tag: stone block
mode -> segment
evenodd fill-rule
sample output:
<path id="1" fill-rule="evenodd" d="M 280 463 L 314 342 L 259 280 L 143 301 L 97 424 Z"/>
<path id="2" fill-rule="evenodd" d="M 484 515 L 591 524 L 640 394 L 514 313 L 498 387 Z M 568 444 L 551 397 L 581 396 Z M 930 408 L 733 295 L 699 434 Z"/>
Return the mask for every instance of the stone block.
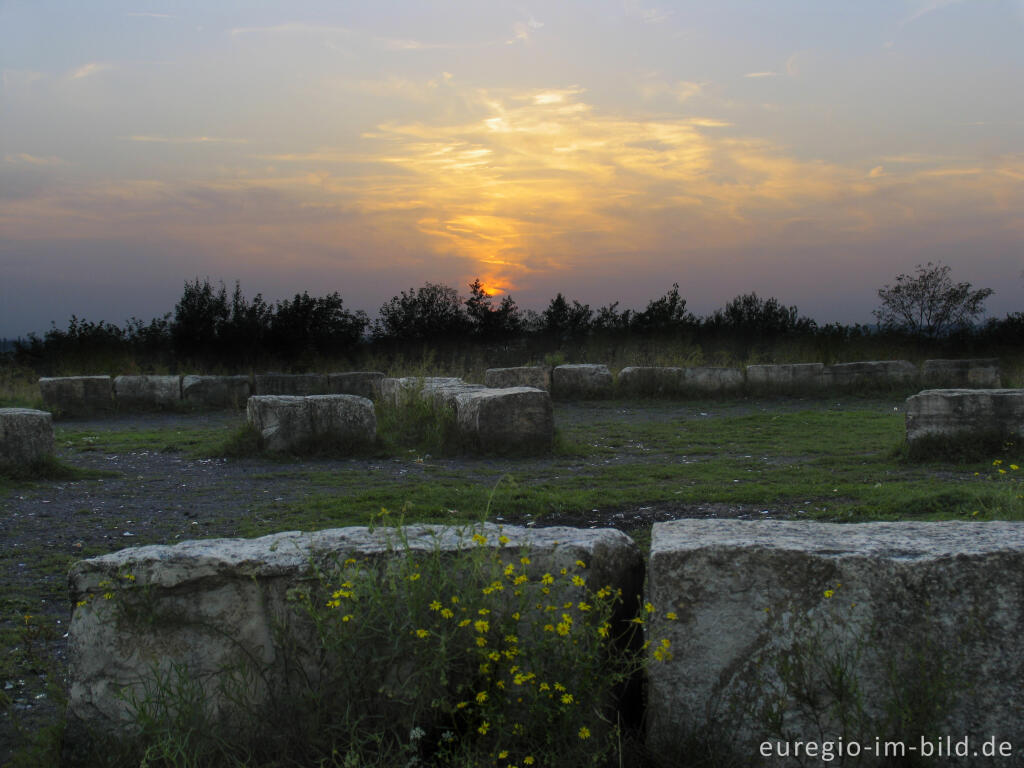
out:
<path id="1" fill-rule="evenodd" d="M 823 380 L 824 386 L 839 389 L 888 389 L 906 387 L 917 383 L 920 375 L 917 367 L 910 361 L 866 361 L 836 364 L 824 367 Z"/>
<path id="2" fill-rule="evenodd" d="M 381 399 L 391 404 L 401 404 L 408 397 L 428 397 L 439 404 L 453 406 L 455 396 L 465 391 L 470 391 L 484 388 L 479 385 L 468 384 L 458 377 L 403 377 L 381 379 L 380 386 Z"/>
<path id="3" fill-rule="evenodd" d="M 130 695 L 142 696 L 159 672 L 166 676 L 176 669 L 203 686 L 209 706 L 228 724 L 238 701 L 257 715 L 265 705 L 280 704 L 288 681 L 296 688 L 307 682 L 316 684 L 321 667 L 307 662 L 319 656 L 313 633 L 303 631 L 310 624 L 300 605 L 289 599 L 298 590 L 310 589 L 316 567 L 327 571 L 350 558 L 373 568 L 395 559 L 435 553 L 448 558 L 461 549 L 479 545 L 470 536 L 482 536 L 486 547 L 503 552 L 519 567 L 519 556 L 525 551 L 531 559 L 527 569 L 532 585 L 545 573 L 577 572 L 577 560 L 587 565 L 581 572 L 592 590 L 608 586 L 630 596 L 638 595 L 643 583 L 643 562 L 635 543 L 621 531 L 562 528 L 525 529 L 484 525 L 463 531 L 420 525 L 398 530 L 381 527 L 281 533 L 250 540 L 234 539 L 191 541 L 172 546 L 151 546 L 129 549 L 76 563 L 68 574 L 73 610 L 68 641 L 70 688 L 64 737 L 66 765 L 88 750 L 89 733 L 116 735 L 132 733 Z M 258 674 L 245 682 L 250 686 L 234 704 L 217 690 L 226 669 L 256 666 Z M 366 669 L 384 681 L 396 670 Z M 358 706 L 385 705 L 386 692 L 381 693 L 382 703 L 359 701 Z M 502 601 L 495 601 L 492 621 L 501 610 Z M 431 702 L 425 701 L 422 712 L 429 714 Z M 422 723 L 402 723 L 405 730 Z M 499 534 L 508 539 L 502 551 Z"/>
<path id="4" fill-rule="evenodd" d="M 923 364 L 922 379 L 925 386 L 931 388 L 999 388 L 1001 384 L 1001 374 L 999 361 L 996 357 L 987 359 L 927 360 Z"/>
<path id="5" fill-rule="evenodd" d="M 975 437 L 986 440 L 999 437 L 1010 438 L 1024 437 L 1024 389 L 936 389 L 926 390 L 907 398 L 905 408 L 906 432 L 907 440 L 911 445 L 923 439 L 969 440 Z"/>
<path id="6" fill-rule="evenodd" d="M 0 408 L 0 468 L 16 468 L 37 462 L 53 454 L 54 444 L 52 417 L 49 412 L 22 408 Z"/>
<path id="7" fill-rule="evenodd" d="M 770 364 L 749 365 L 746 369 L 746 377 L 747 387 L 754 391 L 772 393 L 787 393 L 820 390 L 825 383 L 823 363 L 808 363 L 806 364 Z"/>
<path id="8" fill-rule="evenodd" d="M 247 417 L 250 424 L 259 432 L 261 447 L 268 451 L 301 453 L 310 450 L 332 449 L 355 450 L 371 446 L 376 439 L 376 418 L 372 400 L 351 395 L 275 396 L 250 396 L 247 405 Z"/>
<path id="9" fill-rule="evenodd" d="M 298 396 L 328 394 L 328 382 L 327 375 L 314 373 L 304 374 L 293 374 L 268 373 L 254 375 L 253 395 L 287 395 Z"/>
<path id="10" fill-rule="evenodd" d="M 376 399 L 379 395 L 381 381 L 385 378 L 382 372 L 336 372 L 327 375 L 327 394 L 345 394 L 354 395 L 370 399 Z"/>
<path id="11" fill-rule="evenodd" d="M 241 375 L 231 376 L 211 376 L 187 375 L 182 378 L 182 400 L 191 405 L 202 408 L 216 409 L 243 408 L 251 393 L 251 384 L 248 376 Z"/>
<path id="12" fill-rule="evenodd" d="M 583 399 L 600 399 L 613 397 L 614 389 L 613 377 L 606 365 L 595 364 L 570 364 L 555 367 L 552 374 L 552 396 L 562 400 Z"/>
<path id="13" fill-rule="evenodd" d="M 616 386 L 619 394 L 623 396 L 636 397 L 668 397 L 677 396 L 681 393 L 684 373 L 682 368 L 674 367 L 663 367 L 629 366 L 621 369 L 616 380 Z"/>
<path id="14" fill-rule="evenodd" d="M 761 744 L 787 732 L 794 739 L 877 745 L 876 739 L 968 738 L 977 750 L 990 737 L 1013 743 L 1014 755 L 1024 739 L 1024 559 L 1024 524 L 1007 522 L 917 522 L 850 524 L 780 521 L 684 520 L 653 524 L 647 600 L 656 607 L 647 627 L 652 656 L 648 682 L 648 747 L 656 753 L 686 741 L 705 740 L 732 747 L 741 764 L 756 764 Z M 656 661 L 662 638 L 669 640 L 670 661 Z M 764 765 L 806 765 L 801 761 L 771 758 Z M 950 765 L 980 765 L 970 759 Z"/>
<path id="15" fill-rule="evenodd" d="M 162 375 L 133 375 L 115 377 L 113 386 L 116 404 L 119 409 L 136 410 L 154 410 L 174 408 L 181 403 L 181 377 Z"/>
<path id="16" fill-rule="evenodd" d="M 546 366 L 523 366 L 519 367 L 499 368 L 486 369 L 485 373 L 484 385 L 489 388 L 530 387 L 551 391 L 551 369 Z"/>
<path id="17" fill-rule="evenodd" d="M 526 387 L 475 390 L 458 394 L 455 399 L 456 421 L 462 443 L 473 452 L 529 455 L 550 451 L 554 434 L 552 403 L 549 393 L 542 389 Z"/>
<path id="18" fill-rule="evenodd" d="M 39 379 L 40 394 L 47 408 L 58 416 L 78 416 L 109 412 L 114 409 L 112 379 L 108 376 L 77 376 L 75 377 L 45 377 Z"/>
<path id="19" fill-rule="evenodd" d="M 724 367 L 687 367 L 683 369 L 682 388 L 687 392 L 713 395 L 739 392 L 743 388 L 745 380 L 743 369 Z"/>

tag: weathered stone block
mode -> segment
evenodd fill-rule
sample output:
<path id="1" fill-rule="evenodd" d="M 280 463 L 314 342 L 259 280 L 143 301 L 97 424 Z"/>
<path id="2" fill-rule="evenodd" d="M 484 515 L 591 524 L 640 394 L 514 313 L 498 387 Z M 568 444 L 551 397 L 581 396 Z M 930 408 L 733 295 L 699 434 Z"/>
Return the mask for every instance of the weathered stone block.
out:
<path id="1" fill-rule="evenodd" d="M 259 432 L 262 448 L 275 452 L 302 452 L 312 449 L 332 448 L 357 449 L 372 445 L 376 437 L 376 418 L 372 401 L 352 395 L 274 396 L 250 396 L 247 405 L 247 417 L 250 424 Z"/>
<path id="2" fill-rule="evenodd" d="M 49 412 L 31 409 L 17 408 L 0 408 L 0 468 L 24 466 L 42 460 L 53 453 L 54 445 L 52 418 Z"/>
<path id="3" fill-rule="evenodd" d="M 683 369 L 682 387 L 685 392 L 707 394 L 722 394 L 741 391 L 745 381 L 743 369 L 724 367 L 687 367 Z"/>
<path id="4" fill-rule="evenodd" d="M 751 365 L 746 367 L 746 380 L 748 388 L 756 391 L 779 392 L 803 391 L 820 389 L 825 383 L 823 363 L 808 363 L 804 364 Z"/>
<path id="5" fill-rule="evenodd" d="M 441 405 L 454 406 L 454 397 L 463 392 L 483 389 L 482 385 L 468 384 L 458 377 L 404 377 L 402 378 L 385 378 L 381 380 L 380 386 L 381 400 L 393 404 L 398 404 L 410 397 L 426 397 Z"/>
<path id="6" fill-rule="evenodd" d="M 606 365 L 593 364 L 569 364 L 555 367 L 552 374 L 552 396 L 558 399 L 595 399 L 608 398 L 613 395 L 614 387 L 613 377 Z"/>
<path id="7" fill-rule="evenodd" d="M 906 399 L 906 427 L 907 441 L 912 445 L 918 440 L 939 438 L 955 440 L 977 438 L 1010 437 L 1024 437 L 1024 389 L 937 389 L 923 391 Z"/>
<path id="8" fill-rule="evenodd" d="M 39 383 L 42 398 L 47 408 L 59 416 L 79 416 L 112 411 L 114 406 L 112 380 L 110 376 L 79 376 L 75 377 L 48 377 L 40 378 Z"/>
<path id="9" fill-rule="evenodd" d="M 302 661 L 319 656 L 315 640 L 300 629 L 308 623 L 300 607 L 289 601 L 289 591 L 309 588 L 315 568 L 329 570 L 348 559 L 380 566 L 391 559 L 440 552 L 444 557 L 477 545 L 470 536 L 484 536 L 487 548 L 500 549 L 499 534 L 507 538 L 505 549 L 516 564 L 524 548 L 531 559 L 527 570 L 533 584 L 544 574 L 576 570 L 576 560 L 588 566 L 582 572 L 592 590 L 608 586 L 630 597 L 639 594 L 643 581 L 643 562 L 635 543 L 620 531 L 561 528 L 525 529 L 488 525 L 460 531 L 434 526 L 410 526 L 401 532 L 383 527 L 280 533 L 252 540 L 230 539 L 191 541 L 174 546 L 146 546 L 75 563 L 68 576 L 73 610 L 68 643 L 70 685 L 64 741 L 67 755 L 84 753 L 89 732 L 114 735 L 131 732 L 130 694 L 142 696 L 157 674 L 179 669 L 204 687 L 210 705 L 229 722 L 234 704 L 217 691 L 227 668 L 258 668 L 242 701 L 249 712 L 259 713 L 263 705 L 280 699 L 288 675 L 309 674 L 314 685 L 319 667 L 305 668 Z M 366 670 L 386 680 L 388 669 Z M 495 615 L 501 610 L 501 601 L 494 602 Z M 284 654 L 296 664 L 283 664 Z"/>
<path id="10" fill-rule="evenodd" d="M 181 380 L 180 376 L 131 375 L 133 376 L 119 376 L 114 379 L 114 393 L 117 407 L 121 409 L 154 410 L 177 407 L 181 400 Z"/>
<path id="11" fill-rule="evenodd" d="M 864 388 L 869 389 L 882 389 L 904 387 L 916 383 L 919 377 L 919 372 L 916 366 L 908 361 L 864 361 L 836 364 L 825 367 L 823 371 L 823 384 L 828 387 L 852 389 Z"/>
<path id="12" fill-rule="evenodd" d="M 524 387 L 489 389 L 459 393 L 455 399 L 456 420 L 462 442 L 472 451 L 486 453 L 529 454 L 543 453 L 551 449 L 554 433 L 552 404 L 549 393 L 541 389 Z"/>
<path id="13" fill-rule="evenodd" d="M 203 408 L 243 408 L 251 392 L 251 384 L 248 376 L 241 375 L 231 376 L 211 376 L 187 375 L 182 378 L 182 401 Z"/>
<path id="14" fill-rule="evenodd" d="M 683 377 L 683 369 L 676 367 L 651 367 L 629 366 L 621 369 L 616 380 L 617 389 L 620 395 L 638 397 L 663 397 L 679 395 L 682 389 Z"/>
<path id="15" fill-rule="evenodd" d="M 326 375 L 314 373 L 304 374 L 292 374 L 269 373 L 255 375 L 253 391 L 254 395 L 290 395 L 299 396 L 323 394 L 327 394 L 328 382 Z"/>
<path id="16" fill-rule="evenodd" d="M 371 399 L 375 399 L 379 396 L 380 382 L 385 378 L 382 372 L 336 372 L 327 375 L 327 394 L 349 394 Z"/>
<path id="17" fill-rule="evenodd" d="M 522 366 L 520 367 L 498 368 L 487 369 L 485 372 L 484 385 L 490 388 L 530 387 L 551 391 L 551 369 L 546 366 Z"/>
<path id="18" fill-rule="evenodd" d="M 968 737 L 976 747 L 992 736 L 1018 746 L 1024 739 L 1024 567 L 1024 524 L 1000 522 L 876 523 L 856 525 L 774 521 L 682 520 L 653 525 L 647 600 L 657 608 L 647 627 L 652 653 L 667 639 L 674 658 L 660 663 L 653 659 L 649 670 L 648 747 L 656 751 L 690 739 L 706 739 L 732 746 L 745 764 L 756 763 L 760 744 L 784 732 L 796 738 L 877 744 L 876 739 Z M 796 765 L 805 763 L 774 758 L 765 765 Z"/>
<path id="19" fill-rule="evenodd" d="M 923 383 L 930 388 L 999 388 L 1001 384 L 1000 364 L 996 357 L 986 359 L 936 360 L 926 360 L 923 367 L 922 375 Z"/>

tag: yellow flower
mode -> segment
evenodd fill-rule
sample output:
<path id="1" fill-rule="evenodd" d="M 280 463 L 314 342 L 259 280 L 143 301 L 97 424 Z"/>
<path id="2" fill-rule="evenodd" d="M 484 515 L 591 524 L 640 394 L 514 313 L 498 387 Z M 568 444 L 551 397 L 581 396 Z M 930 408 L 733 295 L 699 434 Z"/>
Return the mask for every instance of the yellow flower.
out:
<path id="1" fill-rule="evenodd" d="M 1019 466 L 1015 464 L 1011 464 L 1009 465 L 1011 470 L 1018 470 L 1019 468 Z"/>
<path id="2" fill-rule="evenodd" d="M 485 703 L 488 697 L 487 693 L 483 691 L 477 693 L 476 697 L 476 701 L 479 705 Z"/>
<path id="3" fill-rule="evenodd" d="M 486 545 L 487 541 L 486 537 L 478 533 L 472 535 L 472 540 L 473 542 L 481 546 Z"/>
<path id="4" fill-rule="evenodd" d="M 454 616 L 453 612 L 447 608 L 443 608 L 440 612 L 442 617 L 446 619 L 450 619 Z"/>
<path id="5" fill-rule="evenodd" d="M 450 602 L 453 604 L 457 604 L 459 602 L 459 598 L 458 595 L 453 595 L 451 598 Z"/>
<path id="6" fill-rule="evenodd" d="M 1002 460 L 997 459 L 993 461 L 993 466 L 998 466 L 1002 464 L 1003 463 Z"/>
<path id="7" fill-rule="evenodd" d="M 578 560 L 574 562 L 576 566 L 581 568 L 585 568 L 587 567 L 585 562 L 581 560 Z"/>
<path id="8" fill-rule="evenodd" d="M 485 620 L 479 620 L 474 623 L 474 627 L 477 632 L 481 633 L 485 633 L 489 631 L 489 622 Z"/>
<path id="9" fill-rule="evenodd" d="M 486 638 L 482 636 L 478 636 L 476 639 L 476 645 L 479 647 L 485 647 L 487 643 Z"/>
<path id="10" fill-rule="evenodd" d="M 546 691 L 550 690 L 550 685 L 546 682 L 541 682 L 539 685 L 539 690 L 542 691 Z"/>
<path id="11" fill-rule="evenodd" d="M 410 574 L 408 578 L 409 578 L 410 581 L 415 581 L 420 579 L 421 574 L 417 572 L 416 573 Z"/>
<path id="12" fill-rule="evenodd" d="M 487 721 L 483 721 L 478 728 L 478 732 L 482 735 L 486 735 L 490 727 L 490 723 Z"/>
<path id="13" fill-rule="evenodd" d="M 419 629 L 415 631 L 418 638 L 425 638 L 429 636 L 429 631 L 425 629 Z"/>
<path id="14" fill-rule="evenodd" d="M 498 758 L 501 759 L 505 759 L 507 758 L 509 754 L 507 750 L 501 750 L 498 754 Z"/>
<path id="15" fill-rule="evenodd" d="M 673 621 L 678 619 L 678 617 L 676 613 L 671 611 L 666 613 L 665 618 Z"/>
<path id="16" fill-rule="evenodd" d="M 581 612 L 585 612 L 591 610 L 591 606 L 587 603 L 580 601 L 577 606 Z"/>
<path id="17" fill-rule="evenodd" d="M 606 638 L 610 635 L 610 625 L 606 623 L 597 629 L 597 633 L 599 637 Z"/>
<path id="18" fill-rule="evenodd" d="M 581 587 L 585 585 L 585 581 L 582 577 L 578 575 L 574 575 L 572 578 L 572 583 L 574 586 Z"/>
<path id="19" fill-rule="evenodd" d="M 590 738 L 591 734 L 590 730 L 585 726 L 584 726 L 579 729 L 578 735 L 581 740 L 584 740 Z"/>
<path id="20" fill-rule="evenodd" d="M 429 604 L 429 608 L 433 611 L 437 611 L 441 610 L 442 605 L 439 601 L 435 600 Z"/>
<path id="21" fill-rule="evenodd" d="M 524 556 L 520 558 L 520 563 L 524 565 L 529 565 L 531 562 L 530 558 L 526 556 Z"/>
<path id="22" fill-rule="evenodd" d="M 346 615 L 342 617 L 342 621 L 346 623 L 350 621 L 353 618 L 352 615 Z"/>
<path id="23" fill-rule="evenodd" d="M 336 608 L 340 606 L 340 600 L 334 599 L 335 600 L 330 600 L 326 602 L 326 606 L 330 608 Z"/>
<path id="24" fill-rule="evenodd" d="M 506 577 L 511 578 L 515 575 L 515 567 L 512 563 L 508 563 L 503 572 Z"/>
<path id="25" fill-rule="evenodd" d="M 556 682 L 554 685 L 555 690 L 561 692 L 567 691 L 566 690 L 565 686 L 560 683 Z"/>
<path id="26" fill-rule="evenodd" d="M 545 573 L 540 580 L 543 585 L 551 585 L 554 581 L 554 577 L 549 573 Z"/>
<path id="27" fill-rule="evenodd" d="M 574 699 L 573 695 L 569 693 L 564 693 L 561 698 L 561 704 L 567 705 L 573 703 Z"/>
<path id="28" fill-rule="evenodd" d="M 459 622 L 458 627 L 462 628 L 470 624 L 472 620 L 468 619 L 464 619 Z"/>
<path id="29" fill-rule="evenodd" d="M 528 755 L 523 758 L 523 761 L 524 765 L 533 765 L 535 761 L 533 757 L 529 755 Z"/>
<path id="30" fill-rule="evenodd" d="M 508 537 L 504 535 L 500 535 L 498 539 L 499 543 L 503 546 L 509 543 L 509 539 Z"/>
<path id="31" fill-rule="evenodd" d="M 485 608 L 481 608 L 478 610 L 478 614 L 483 616 L 487 615 L 491 612 L 490 609 Z"/>
<path id="32" fill-rule="evenodd" d="M 645 602 L 644 609 L 646 613 L 651 614 L 655 612 L 655 608 L 653 604 L 649 602 Z"/>
<path id="33" fill-rule="evenodd" d="M 824 598 L 829 599 L 833 597 L 835 593 L 835 591 L 831 589 L 828 589 L 824 591 Z"/>

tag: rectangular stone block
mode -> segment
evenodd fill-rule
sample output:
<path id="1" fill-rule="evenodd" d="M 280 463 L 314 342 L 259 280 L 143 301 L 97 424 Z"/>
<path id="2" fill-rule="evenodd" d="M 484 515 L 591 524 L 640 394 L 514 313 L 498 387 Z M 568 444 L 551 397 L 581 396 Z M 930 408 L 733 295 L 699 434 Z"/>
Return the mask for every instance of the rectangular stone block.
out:
<path id="1" fill-rule="evenodd" d="M 461 393 L 455 397 L 456 422 L 463 443 L 471 452 L 530 455 L 551 451 L 554 434 L 553 411 L 549 393 L 541 389 L 525 387 L 487 389 Z"/>
<path id="2" fill-rule="evenodd" d="M 682 391 L 684 373 L 682 368 L 674 367 L 651 367 L 629 366 L 621 369 L 616 380 L 616 388 L 620 395 L 630 397 L 670 397 L 680 395 Z"/>
<path id="3" fill-rule="evenodd" d="M 906 387 L 917 383 L 919 376 L 918 368 L 910 361 L 864 361 L 835 364 L 825 367 L 823 371 L 824 386 L 839 389 L 888 389 Z"/>
<path id="4" fill-rule="evenodd" d="M 393 404 L 400 404 L 408 397 L 425 397 L 440 405 L 454 406 L 454 399 L 459 393 L 483 389 L 482 385 L 468 384 L 458 377 L 404 377 L 400 378 L 383 378 L 380 383 L 381 400 Z"/>
<path id="5" fill-rule="evenodd" d="M 823 363 L 808 363 L 806 364 L 769 364 L 749 365 L 746 369 L 746 379 L 747 387 L 754 391 L 773 393 L 784 393 L 819 390 L 825 385 L 824 368 Z"/>
<path id="6" fill-rule="evenodd" d="M 327 375 L 314 373 L 304 374 L 293 374 L 268 373 L 254 375 L 253 395 L 281 395 L 298 396 L 328 394 L 328 382 Z"/>
<path id="7" fill-rule="evenodd" d="M 59 416 L 78 416 L 109 412 L 114 409 L 112 378 L 108 376 L 77 376 L 75 377 L 44 377 L 39 380 L 40 392 L 46 408 Z"/>
<path id="8" fill-rule="evenodd" d="M 52 417 L 49 412 L 31 409 L 17 408 L 0 408 L 0 468 L 18 468 L 40 461 L 53 454 L 54 444 Z"/>
<path id="9" fill-rule="evenodd" d="M 376 399 L 379 395 L 381 381 L 385 378 L 382 372 L 336 372 L 327 375 L 327 394 L 345 394 L 354 395 L 370 399 Z"/>
<path id="10" fill-rule="evenodd" d="M 656 609 L 649 620 L 648 747 L 658 754 L 682 743 L 731 751 L 736 764 L 762 765 L 761 745 L 789 744 L 790 759 L 793 740 L 871 745 L 888 740 L 906 740 L 918 748 L 920 736 L 968 738 L 977 750 L 990 737 L 1018 746 L 1024 743 L 1024 588 L 1024 523 L 970 522 L 835 524 L 781 521 L 681 520 L 653 525 L 647 599 Z M 804 765 L 802 761 L 773 757 L 763 765 Z M 970 759 L 950 765 L 981 765 Z"/>
<path id="11" fill-rule="evenodd" d="M 119 376 L 114 379 L 114 393 L 116 404 L 119 409 L 138 410 L 156 410 L 172 408 L 180 404 L 181 398 L 181 377 L 161 375 L 132 375 L 130 376 Z"/>
<path id="12" fill-rule="evenodd" d="M 923 367 L 922 378 L 924 385 L 929 388 L 999 388 L 1001 384 L 1000 364 L 997 358 L 988 359 L 926 360 Z"/>
<path id="13" fill-rule="evenodd" d="M 682 388 L 684 392 L 693 393 L 716 395 L 738 392 L 743 388 L 745 381 L 743 369 L 724 367 L 710 367 L 696 366 L 683 368 Z"/>
<path id="14" fill-rule="evenodd" d="M 546 366 L 520 366 L 522 367 L 492 368 L 485 371 L 484 385 L 489 388 L 530 387 L 551 391 L 551 369 Z"/>
<path id="15" fill-rule="evenodd" d="M 619 530 L 531 529 L 485 525 L 462 530 L 420 524 L 399 530 L 382 527 L 279 533 L 252 540 L 234 539 L 191 541 L 174 546 L 149 546 L 130 549 L 76 563 L 68 576 L 73 610 L 68 639 L 70 689 L 64 738 L 66 765 L 89 750 L 89 733 L 113 735 L 132 733 L 130 696 L 143 696 L 159 672 L 167 676 L 177 669 L 204 687 L 205 701 L 228 728 L 240 702 L 251 713 L 281 701 L 284 690 L 316 684 L 324 669 L 316 636 L 298 597 L 317 585 L 316 569 L 328 573 L 345 563 L 358 563 L 362 569 L 382 569 L 390 563 L 433 556 L 453 559 L 459 551 L 481 547 L 529 575 L 527 588 L 541 600 L 542 574 L 579 574 L 590 589 L 621 590 L 629 602 L 643 587 L 643 562 L 635 543 Z M 248 687 L 234 703 L 217 689 L 231 669 L 256 667 L 257 674 L 244 680 Z M 364 673 L 378 677 L 377 700 L 352 702 L 359 707 L 388 707 L 387 681 L 400 679 L 401 669 L 367 668 Z M 497 623 L 506 604 L 500 595 L 489 603 L 488 623 Z M 429 700 L 422 702 L 421 717 L 434 717 Z M 472 574 L 467 574 L 467 591 L 480 592 Z M 414 627 L 395 625 L 390 631 L 412 634 Z M 436 596 L 458 610 L 447 593 Z M 401 723 L 405 731 L 428 722 Z"/>
<path id="16" fill-rule="evenodd" d="M 612 375 L 607 366 L 596 364 L 571 364 L 556 366 L 552 373 L 552 396 L 560 400 L 583 399 L 601 399 L 613 397 L 614 392 L 614 383 Z"/>
<path id="17" fill-rule="evenodd" d="M 908 443 L 912 445 L 923 439 L 969 440 L 973 438 L 989 439 L 998 437 L 1015 438 L 1024 437 L 1024 389 L 936 389 L 923 391 L 906 399 L 906 434 Z"/>
<path id="18" fill-rule="evenodd" d="M 376 438 L 376 418 L 372 400 L 352 395 L 266 396 L 250 396 L 247 405 L 247 417 L 250 424 L 259 432 L 261 445 L 267 451 L 301 453 L 312 450 L 333 449 L 362 449 L 372 446 Z"/>
<path id="19" fill-rule="evenodd" d="M 241 375 L 231 376 L 211 376 L 187 375 L 182 378 L 182 400 L 191 405 L 202 408 L 218 409 L 243 408 L 251 392 L 251 384 L 248 376 Z"/>

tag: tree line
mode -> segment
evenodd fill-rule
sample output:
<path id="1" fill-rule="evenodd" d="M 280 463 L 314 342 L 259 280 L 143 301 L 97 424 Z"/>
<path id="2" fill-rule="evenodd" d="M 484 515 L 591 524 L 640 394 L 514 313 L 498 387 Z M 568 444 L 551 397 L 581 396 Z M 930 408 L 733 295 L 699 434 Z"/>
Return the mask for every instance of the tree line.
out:
<path id="1" fill-rule="evenodd" d="M 676 282 L 663 296 L 650 300 L 643 309 L 619 309 L 618 301 L 596 309 L 558 293 L 541 312 L 520 308 L 510 295 L 499 300 L 487 294 L 479 280 L 473 281 L 465 298 L 453 287 L 429 282 L 395 296 L 381 306 L 375 319 L 346 307 L 338 291 L 317 297 L 306 292 L 271 303 L 260 294 L 248 300 L 237 282 L 232 291 L 207 279 L 187 281 L 173 312 L 146 322 L 133 317 L 122 326 L 72 317 L 66 330 L 54 326 L 41 337 L 34 334 L 14 343 L 13 361 L 44 373 L 75 366 L 76 361 L 128 358 L 145 367 L 241 370 L 271 366 L 303 370 L 319 360 L 356 360 L 369 350 L 383 354 L 467 345 L 494 349 L 516 347 L 525 355 L 572 348 L 597 337 L 618 344 L 639 340 L 650 342 L 680 340 L 725 352 L 730 359 L 743 361 L 787 339 L 816 344 L 827 358 L 829 349 L 852 339 L 888 334 L 974 348 L 1009 334 L 1020 341 L 1024 318 L 1020 313 L 979 326 L 975 323 L 991 290 L 951 283 L 948 266 L 927 264 L 914 275 L 899 275 L 894 285 L 879 289 L 878 325 L 821 325 L 775 298 L 743 293 L 703 318 L 690 312 Z"/>

